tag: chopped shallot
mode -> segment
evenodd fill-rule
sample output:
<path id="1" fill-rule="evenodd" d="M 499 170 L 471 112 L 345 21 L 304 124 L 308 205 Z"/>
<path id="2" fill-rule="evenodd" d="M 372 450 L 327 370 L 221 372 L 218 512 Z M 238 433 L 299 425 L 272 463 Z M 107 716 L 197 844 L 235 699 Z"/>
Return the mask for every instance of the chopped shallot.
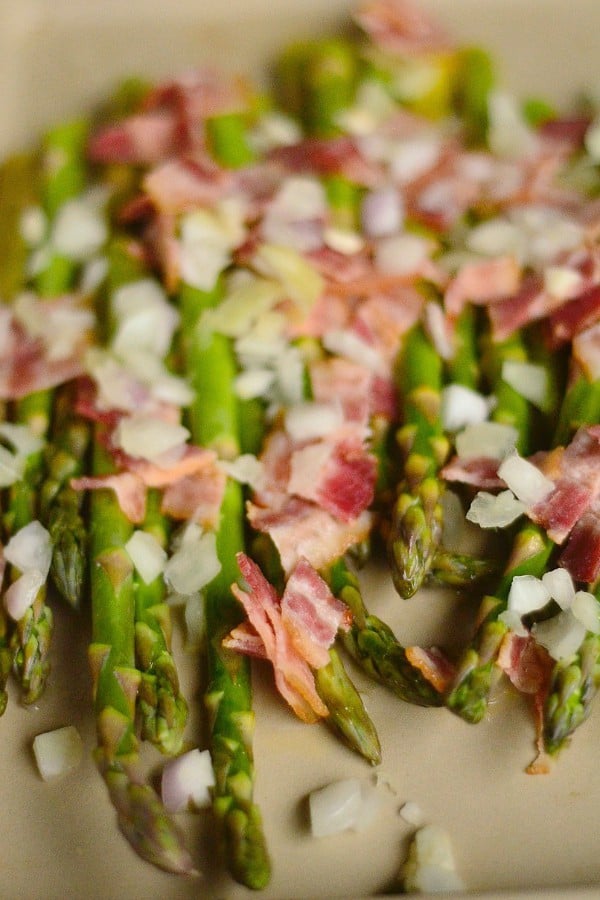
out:
<path id="1" fill-rule="evenodd" d="M 309 805 L 311 832 L 314 837 L 325 837 L 348 830 L 363 831 L 371 825 L 377 814 L 380 804 L 375 785 L 367 779 L 349 778 L 333 782 L 309 794 Z"/>
<path id="2" fill-rule="evenodd" d="M 43 780 L 48 782 L 65 775 L 76 768 L 80 764 L 83 754 L 83 743 L 80 735 L 75 727 L 70 725 L 37 735 L 33 741 L 33 751 L 38 769 Z"/>
<path id="3" fill-rule="evenodd" d="M 167 812 L 175 813 L 187 810 L 198 810 L 209 807 L 211 803 L 211 791 L 215 784 L 214 774 L 210 754 L 208 750 L 193 749 L 168 761 L 163 768 L 161 782 L 161 798 Z"/>

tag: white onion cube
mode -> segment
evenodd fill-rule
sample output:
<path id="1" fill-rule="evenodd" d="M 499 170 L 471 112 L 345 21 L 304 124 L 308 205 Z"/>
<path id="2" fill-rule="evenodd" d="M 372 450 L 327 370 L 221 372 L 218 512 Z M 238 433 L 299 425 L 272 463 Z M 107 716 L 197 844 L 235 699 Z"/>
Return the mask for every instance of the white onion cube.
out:
<path id="1" fill-rule="evenodd" d="M 545 476 L 537 466 L 520 456 L 516 450 L 512 450 L 507 455 L 498 469 L 498 474 L 517 497 L 529 509 L 542 500 L 554 489 L 554 482 Z"/>
<path id="2" fill-rule="evenodd" d="M 575 587 L 571 576 L 567 569 L 559 567 L 544 573 L 542 580 L 552 598 L 562 609 L 566 609 L 572 604 L 575 594 Z"/>
<path id="3" fill-rule="evenodd" d="M 65 726 L 36 736 L 33 741 L 33 751 L 37 766 L 43 781 L 49 781 L 62 776 L 73 770 L 80 764 L 83 753 L 83 744 L 80 734 L 74 726 Z"/>
<path id="4" fill-rule="evenodd" d="M 533 611 L 541 609 L 550 602 L 550 593 L 542 580 L 530 575 L 518 575 L 513 577 L 509 591 L 507 604 L 508 609 L 516 612 L 520 615 L 524 615 Z"/>
<path id="5" fill-rule="evenodd" d="M 210 754 L 208 750 L 194 749 L 168 761 L 163 768 L 161 783 L 161 798 L 168 813 L 175 813 L 189 809 L 196 810 L 207 808 L 211 803 L 211 790 L 214 786 L 215 780 Z"/>
<path id="6" fill-rule="evenodd" d="M 512 491 L 506 490 L 496 495 L 483 491 L 478 492 L 474 498 L 466 515 L 467 519 L 483 528 L 502 528 L 512 523 L 524 513 L 524 504 L 515 497 Z"/>
<path id="7" fill-rule="evenodd" d="M 519 433 L 514 427 L 500 423 L 487 421 L 476 424 L 469 425 L 462 431 L 457 434 L 455 441 L 456 452 L 459 458 L 466 459 L 485 457 L 502 460 L 515 445 Z"/>
<path id="8" fill-rule="evenodd" d="M 547 372 L 543 366 L 523 361 L 507 360 L 502 365 L 502 379 L 518 393 L 540 409 L 545 410 L 548 405 L 548 379 Z"/>
<path id="9" fill-rule="evenodd" d="M 216 537 L 214 532 L 199 533 L 194 529 L 187 529 L 187 533 L 174 553 L 166 563 L 164 571 L 165 580 L 179 595 L 190 595 L 201 589 L 217 575 L 221 568 L 216 549 Z"/>
<path id="10" fill-rule="evenodd" d="M 26 525 L 14 534 L 4 548 L 4 555 L 6 560 L 21 572 L 36 570 L 44 581 L 48 574 L 52 557 L 52 548 L 50 534 L 38 520 L 34 520 Z"/>
<path id="11" fill-rule="evenodd" d="M 137 528 L 124 546 L 143 581 L 147 584 L 151 583 L 163 572 L 167 558 L 167 553 L 152 534 Z"/>
<path id="12" fill-rule="evenodd" d="M 457 873 L 453 852 L 448 834 L 442 828 L 432 825 L 426 825 L 419 829 L 415 834 L 409 850 L 409 854 L 402 871 L 404 891 L 409 892 L 433 893 L 464 890 L 464 885 Z"/>
<path id="13" fill-rule="evenodd" d="M 572 603 L 571 609 L 573 614 L 585 627 L 589 631 L 595 634 L 600 633 L 600 605 L 595 596 L 591 592 L 580 590 L 575 593 Z"/>
<path id="14" fill-rule="evenodd" d="M 488 417 L 490 410 L 490 401 L 479 392 L 457 383 L 448 385 L 442 390 L 441 401 L 441 410 L 442 422 L 445 430 L 454 432 L 464 428 L 468 425 L 484 422 Z"/>
<path id="15" fill-rule="evenodd" d="M 348 778 L 327 785 L 320 789 L 313 791 L 309 796 L 309 810 L 312 836 L 323 837 L 349 830 L 362 830 L 370 825 L 379 806 L 375 787 L 364 779 Z"/>
<path id="16" fill-rule="evenodd" d="M 568 609 L 549 619 L 535 623 L 532 627 L 532 631 L 538 643 L 545 647 L 552 658 L 558 661 L 572 657 L 578 650 L 586 634 L 586 626 L 575 617 L 572 611 Z"/>

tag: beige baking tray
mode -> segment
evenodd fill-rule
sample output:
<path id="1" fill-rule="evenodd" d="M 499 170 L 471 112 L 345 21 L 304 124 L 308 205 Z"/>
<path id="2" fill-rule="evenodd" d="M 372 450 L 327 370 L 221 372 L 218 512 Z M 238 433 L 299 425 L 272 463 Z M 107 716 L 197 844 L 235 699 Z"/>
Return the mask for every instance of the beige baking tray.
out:
<path id="1" fill-rule="evenodd" d="M 324 727 L 299 724 L 274 694 L 266 668 L 255 671 L 257 719 L 256 742 L 257 790 L 274 862 L 274 875 L 265 898 L 352 898 L 394 893 L 411 830 L 398 813 L 404 801 L 417 801 L 427 821 L 445 826 L 452 835 L 459 871 L 475 897 L 600 897 L 600 707 L 547 776 L 527 776 L 524 770 L 535 754 L 532 727 L 520 700 L 504 687 L 497 692 L 487 720 L 471 727 L 445 711 L 405 706 L 356 675 L 383 741 L 382 810 L 371 830 L 319 840 L 309 837 L 305 796 L 315 788 L 340 777 L 370 774 L 366 764 L 341 747 Z M 121 900 L 245 897 L 247 892 L 220 874 L 208 814 L 180 816 L 204 878 L 200 883 L 160 873 L 137 859 L 117 830 L 112 808 L 91 759 L 94 735 L 86 654 L 86 622 L 57 609 L 57 633 L 48 692 L 35 708 L 23 709 L 14 695 L 0 725 L 0 897 L 4 900 L 79 898 Z M 346 0 L 229 0 L 213 3 L 197 0 L 0 0 L 0 155 L 16 147 L 59 118 L 88 108 L 125 74 L 163 75 L 207 60 L 258 76 L 287 38 L 335 31 L 346 19 Z M 580 89 L 600 89 L 600 4 L 595 0 L 439 0 L 429 3 L 457 35 L 497 51 L 504 83 L 519 91 L 550 96 L 563 103 Z M 370 606 L 411 643 L 460 643 L 470 611 L 451 593 L 428 593 L 408 603 L 397 600 L 383 571 L 370 574 L 366 587 Z M 85 744 L 85 759 L 76 773 L 48 786 L 39 779 L 30 746 L 36 733 L 65 724 L 77 725 Z M 195 658 L 181 653 L 185 681 L 192 708 L 201 709 Z M 202 743 L 199 711 L 189 724 L 189 740 Z M 149 753 L 150 768 L 161 761 Z"/>

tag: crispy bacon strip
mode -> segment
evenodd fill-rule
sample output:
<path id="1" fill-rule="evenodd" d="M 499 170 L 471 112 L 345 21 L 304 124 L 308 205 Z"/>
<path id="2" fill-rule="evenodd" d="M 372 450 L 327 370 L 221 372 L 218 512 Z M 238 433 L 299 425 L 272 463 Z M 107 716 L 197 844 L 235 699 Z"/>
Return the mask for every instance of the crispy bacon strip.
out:
<path id="1" fill-rule="evenodd" d="M 244 590 L 234 583 L 231 589 L 244 608 L 251 624 L 263 642 L 265 653 L 273 666 L 277 688 L 299 718 L 308 723 L 313 723 L 328 715 L 328 711 L 317 693 L 313 674 L 307 662 L 295 649 L 289 633 L 283 623 L 279 598 L 276 591 L 264 577 L 258 566 L 246 554 L 240 553 L 237 557 L 239 568 L 249 590 Z"/>
<path id="2" fill-rule="evenodd" d="M 114 491 L 122 511 L 132 523 L 139 524 L 144 520 L 146 505 L 146 488 L 141 478 L 133 473 L 121 472 L 121 473 L 103 476 L 86 476 L 70 480 L 71 487 L 76 490 L 85 490 L 110 489 Z"/>

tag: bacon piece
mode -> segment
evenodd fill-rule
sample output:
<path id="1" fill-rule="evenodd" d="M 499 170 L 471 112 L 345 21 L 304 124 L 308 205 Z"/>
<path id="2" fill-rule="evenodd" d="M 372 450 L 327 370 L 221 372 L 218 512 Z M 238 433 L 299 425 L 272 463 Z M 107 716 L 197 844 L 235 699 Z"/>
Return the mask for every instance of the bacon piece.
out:
<path id="1" fill-rule="evenodd" d="M 444 303 L 446 311 L 451 317 L 458 317 L 465 305 L 469 302 L 479 305 L 485 305 L 494 300 L 514 294 L 519 289 L 521 274 L 520 267 L 515 258 L 509 255 L 465 264 L 451 281 L 444 295 Z"/>
<path id="2" fill-rule="evenodd" d="M 575 525 L 560 556 L 558 564 L 569 571 L 574 580 L 589 584 L 595 582 L 600 575 L 600 505 L 597 500 Z"/>
<path id="3" fill-rule="evenodd" d="M 370 0 L 359 7 L 353 17 L 357 23 L 367 34 L 374 43 L 385 50 L 395 54 L 418 54 L 428 51 L 437 51 L 450 48 L 451 44 L 443 28 L 419 6 L 409 0 Z"/>
<path id="4" fill-rule="evenodd" d="M 214 528 L 218 523 L 220 510 L 226 485 L 226 476 L 223 470 L 218 467 L 214 466 L 205 468 L 180 478 L 167 486 L 162 494 L 161 509 L 164 514 L 179 520 L 192 520 L 200 524 L 205 528 Z"/>
<path id="5" fill-rule="evenodd" d="M 550 538 L 556 543 L 562 543 L 576 523 L 584 514 L 600 492 L 600 443 L 594 432 L 584 427 L 579 429 L 560 457 L 560 476 L 550 494 L 527 512 L 532 520 L 546 529 Z"/>
<path id="6" fill-rule="evenodd" d="M 557 349 L 570 341 L 578 334 L 596 323 L 600 318 L 600 284 L 596 284 L 583 292 L 573 299 L 564 304 L 550 316 L 547 326 L 546 335 L 547 341 L 551 349 Z"/>
<path id="7" fill-rule="evenodd" d="M 596 381 L 600 376 L 600 322 L 598 322 L 576 335 L 572 342 L 572 354 L 573 358 L 579 365 L 590 382 Z"/>
<path id="8" fill-rule="evenodd" d="M 157 110 L 130 116 L 119 123 L 105 127 L 92 136 L 87 149 L 89 158 L 95 163 L 122 163 L 138 165 L 153 165 L 182 151 L 185 143 L 177 118 L 171 111 Z"/>
<path id="9" fill-rule="evenodd" d="M 367 426 L 371 412 L 369 397 L 372 387 L 373 376 L 369 369 L 359 363 L 337 357 L 330 357 L 309 362 L 309 372 L 313 398 L 318 403 L 340 403 L 345 421 Z"/>
<path id="10" fill-rule="evenodd" d="M 582 146 L 585 135 L 591 123 L 590 117 L 586 116 L 552 118 L 544 122 L 539 126 L 538 131 L 542 136 L 566 145 L 572 150 Z"/>
<path id="11" fill-rule="evenodd" d="M 329 649 L 333 643 L 339 629 L 349 630 L 352 616 L 349 609 L 332 594 L 328 586 L 306 559 L 301 557 L 287 581 L 281 601 L 282 621 L 291 638 L 293 646 L 312 668 L 318 669 L 329 663 Z"/>
<path id="12" fill-rule="evenodd" d="M 306 254 L 311 263 L 327 282 L 350 285 L 366 278 L 372 274 L 373 268 L 372 262 L 368 255 L 363 251 L 350 254 L 345 254 L 323 245 L 318 250 L 314 250 Z"/>
<path id="13" fill-rule="evenodd" d="M 265 578 L 256 564 L 241 552 L 236 559 L 248 588 L 247 592 L 234 583 L 230 588 L 243 607 L 252 625 L 263 642 L 266 655 L 273 665 L 276 685 L 279 691 L 300 719 L 310 724 L 328 715 L 328 711 L 317 693 L 313 674 L 305 659 L 298 654 L 283 623 L 279 599 L 276 591 Z"/>
<path id="14" fill-rule="evenodd" d="M 143 188 L 156 208 L 167 215 L 176 215 L 193 210 L 199 206 L 210 206 L 223 197 L 231 188 L 234 182 L 233 174 L 217 166 L 206 154 L 197 153 L 193 156 L 188 156 L 166 161 L 146 174 L 143 181 Z"/>
<path id="15" fill-rule="evenodd" d="M 346 329 L 350 314 L 349 306 L 345 299 L 330 292 L 324 291 L 312 305 L 306 317 L 300 321 L 292 321 L 287 323 L 287 338 L 294 339 L 300 337 L 309 337 L 322 338 L 329 330 Z"/>
<path id="16" fill-rule="evenodd" d="M 554 663 L 547 650 L 535 641 L 532 635 L 521 636 L 509 631 L 502 641 L 497 659 L 499 666 L 519 692 L 532 695 L 541 694 L 545 696 L 548 690 Z"/>
<path id="17" fill-rule="evenodd" d="M 466 459 L 461 459 L 455 455 L 441 470 L 441 476 L 447 481 L 470 485 L 482 490 L 490 490 L 501 489 L 506 486 L 502 479 L 497 475 L 500 460 L 490 457 L 481 457 Z"/>
<path id="18" fill-rule="evenodd" d="M 380 167 L 363 156 L 354 142 L 348 137 L 343 136 L 329 139 L 308 138 L 295 144 L 277 148 L 270 153 L 269 159 L 279 163 L 289 171 L 325 176 L 330 175 L 342 175 L 352 182 L 365 187 L 374 187 L 382 182 L 383 174 Z"/>
<path id="19" fill-rule="evenodd" d="M 361 337 L 377 350 L 387 369 L 391 370 L 397 355 L 401 339 L 418 320 L 424 305 L 423 296 L 416 290 L 409 286 L 394 287 L 396 288 L 385 293 L 373 293 L 358 306 L 350 327 L 359 331 Z"/>
<path id="20" fill-rule="evenodd" d="M 255 658 L 266 660 L 267 656 L 264 644 L 260 636 L 248 621 L 244 621 L 238 626 L 232 630 L 222 642 L 224 647 Z"/>
<path id="21" fill-rule="evenodd" d="M 103 476 L 86 476 L 70 480 L 70 486 L 76 490 L 87 490 L 110 489 L 115 492 L 120 508 L 130 521 L 136 525 L 144 520 L 146 507 L 146 488 L 142 481 L 137 475 L 127 472 L 120 473 Z"/>
<path id="22" fill-rule="evenodd" d="M 305 557 L 315 569 L 321 570 L 343 555 L 349 548 L 365 539 L 371 529 L 372 515 L 365 510 L 355 521 L 343 522 L 314 504 L 297 497 L 284 498 L 280 506 L 273 509 L 263 508 L 249 501 L 247 507 L 249 524 L 257 530 L 269 534 L 278 551 L 285 572 L 290 572 L 301 557 Z"/>
<path id="23" fill-rule="evenodd" d="M 439 648 L 433 647 L 427 649 L 416 646 L 406 647 L 406 657 L 409 663 L 422 674 L 425 679 L 440 693 L 445 693 L 450 687 L 456 678 L 456 668 Z"/>

